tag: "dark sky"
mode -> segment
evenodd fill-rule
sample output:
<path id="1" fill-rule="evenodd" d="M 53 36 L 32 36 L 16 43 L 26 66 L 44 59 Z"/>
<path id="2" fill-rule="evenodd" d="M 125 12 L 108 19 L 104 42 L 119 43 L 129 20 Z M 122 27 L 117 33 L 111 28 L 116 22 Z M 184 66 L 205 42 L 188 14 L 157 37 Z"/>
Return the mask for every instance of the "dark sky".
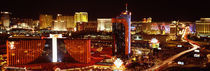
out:
<path id="1" fill-rule="evenodd" d="M 132 12 L 132 20 L 142 20 L 143 17 L 151 17 L 156 21 L 164 21 L 179 20 L 183 20 L 183 21 L 187 20 L 192 21 L 197 20 L 201 17 L 210 17 L 210 2 L 203 0 L 126 0 L 76 0 L 5 0 L 1 0 L 0 5 L 0 10 L 3 11 L 9 11 L 13 13 L 12 16 L 14 17 L 27 18 L 31 18 L 38 19 L 39 15 L 40 14 L 44 14 L 46 13 L 55 15 L 55 14 L 59 13 L 68 15 L 72 15 L 77 11 L 87 11 L 89 15 L 89 19 L 92 20 L 96 20 L 96 18 L 106 17 L 111 18 L 116 16 L 120 14 L 125 8 L 125 4 L 127 1 L 129 10 Z"/>

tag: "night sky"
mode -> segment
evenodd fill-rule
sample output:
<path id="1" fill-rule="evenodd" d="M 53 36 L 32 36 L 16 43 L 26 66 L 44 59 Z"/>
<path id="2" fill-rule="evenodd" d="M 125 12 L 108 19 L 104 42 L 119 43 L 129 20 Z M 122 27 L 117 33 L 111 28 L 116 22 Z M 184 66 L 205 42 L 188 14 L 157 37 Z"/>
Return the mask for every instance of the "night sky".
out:
<path id="1" fill-rule="evenodd" d="M 203 0 L 127 0 L 129 1 L 123 0 L 5 0 L 1 0 L 0 5 L 0 11 L 9 11 L 13 13 L 12 15 L 13 17 L 28 18 L 38 19 L 40 13 L 41 14 L 51 14 L 55 15 L 59 13 L 66 15 L 73 15 L 74 13 L 75 12 L 80 11 L 84 11 L 88 12 L 89 16 L 89 20 L 96 20 L 96 18 L 112 18 L 120 14 L 125 8 L 125 3 L 128 3 L 128 8 L 132 13 L 132 20 L 138 21 L 145 17 L 152 17 L 154 21 L 169 21 L 173 20 L 190 21 L 199 20 L 200 17 L 210 17 L 210 2 Z"/>

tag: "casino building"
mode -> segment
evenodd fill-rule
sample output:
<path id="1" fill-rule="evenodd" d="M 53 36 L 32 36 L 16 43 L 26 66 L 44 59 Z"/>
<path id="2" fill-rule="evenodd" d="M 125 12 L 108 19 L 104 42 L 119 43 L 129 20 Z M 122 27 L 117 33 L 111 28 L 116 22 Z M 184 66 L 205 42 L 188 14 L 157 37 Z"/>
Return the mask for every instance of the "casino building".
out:
<path id="1" fill-rule="evenodd" d="M 127 3 L 126 6 L 126 10 L 123 12 L 122 13 L 119 17 L 118 15 L 117 17 L 112 19 L 112 31 L 114 42 L 113 51 L 114 55 L 126 57 L 129 56 L 130 52 L 131 44 L 131 33 L 130 35 L 131 29 L 131 11 L 130 13 L 127 9 Z"/>
<path id="2" fill-rule="evenodd" d="M 196 30 L 197 36 L 204 37 L 210 37 L 210 18 L 202 18 L 198 21 L 196 21 Z"/>

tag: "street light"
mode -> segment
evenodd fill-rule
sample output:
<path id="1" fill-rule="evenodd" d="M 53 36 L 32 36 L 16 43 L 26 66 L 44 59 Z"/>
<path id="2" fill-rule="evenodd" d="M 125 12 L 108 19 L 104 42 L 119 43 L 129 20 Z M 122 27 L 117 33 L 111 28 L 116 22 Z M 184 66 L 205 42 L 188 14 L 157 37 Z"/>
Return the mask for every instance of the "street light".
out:
<path id="1" fill-rule="evenodd" d="M 123 65 L 123 61 L 119 58 L 117 58 L 114 62 L 113 70 L 119 71 L 123 71 L 125 68 Z"/>
<path id="2" fill-rule="evenodd" d="M 10 41 L 10 49 L 15 49 L 14 42 L 13 40 L 11 43 Z"/>
<path id="3" fill-rule="evenodd" d="M 120 58 L 117 58 L 114 63 L 117 68 L 121 68 L 120 67 L 123 63 L 121 59 L 120 61 Z"/>
<path id="4" fill-rule="evenodd" d="M 158 40 L 155 38 L 154 37 L 151 41 L 151 43 L 158 43 Z"/>
<path id="5" fill-rule="evenodd" d="M 153 48 L 159 48 L 159 42 L 156 38 L 152 38 L 150 42 L 150 46 Z"/>

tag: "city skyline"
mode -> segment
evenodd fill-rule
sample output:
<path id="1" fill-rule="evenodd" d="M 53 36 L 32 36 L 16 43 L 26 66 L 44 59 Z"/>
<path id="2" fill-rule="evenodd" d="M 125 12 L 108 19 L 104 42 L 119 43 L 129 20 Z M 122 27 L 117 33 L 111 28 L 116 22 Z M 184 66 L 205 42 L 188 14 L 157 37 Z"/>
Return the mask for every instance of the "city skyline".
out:
<path id="1" fill-rule="evenodd" d="M 5 71 L 17 70 L 24 71 L 31 70 L 64 71 L 180 71 L 184 70 L 189 71 L 201 71 L 199 70 L 210 71 L 210 16 L 208 9 L 209 2 L 205 1 L 186 1 L 178 0 L 174 1 L 164 0 L 114 0 L 76 0 L 72 1 L 68 0 L 35 0 L 31 1 L 23 0 L 15 1 L 9 0 L 0 1 L 0 57 L 0 70 Z"/>
<path id="2" fill-rule="evenodd" d="M 210 11 L 207 10 L 208 8 L 209 3 L 206 1 L 185 1 L 179 0 L 173 1 L 161 0 L 163 1 L 144 0 L 138 1 L 140 0 L 125 1 L 127 0 L 113 0 L 115 1 L 107 0 L 101 1 L 96 0 L 86 1 L 84 0 L 76 1 L 58 0 L 60 1 L 52 0 L 44 0 L 46 1 L 36 0 L 31 1 L 23 0 L 19 1 L 5 0 L 7 1 L 2 1 L 2 3 L 0 6 L 0 10 L 3 11 L 8 11 L 12 12 L 12 17 L 28 18 L 37 19 L 38 19 L 40 14 L 51 14 L 55 15 L 59 13 L 69 15 L 73 15 L 75 11 L 76 12 L 81 11 L 88 12 L 89 14 L 90 20 L 95 20 L 98 18 L 113 18 L 117 16 L 121 12 L 126 9 L 125 8 L 125 4 L 128 3 L 128 8 L 132 13 L 132 20 L 134 21 L 138 21 L 145 17 L 152 17 L 154 21 L 170 21 L 175 20 L 188 21 L 192 21 L 199 20 L 199 18 L 204 17 L 209 17 L 210 15 L 210 14 L 208 14 Z"/>

